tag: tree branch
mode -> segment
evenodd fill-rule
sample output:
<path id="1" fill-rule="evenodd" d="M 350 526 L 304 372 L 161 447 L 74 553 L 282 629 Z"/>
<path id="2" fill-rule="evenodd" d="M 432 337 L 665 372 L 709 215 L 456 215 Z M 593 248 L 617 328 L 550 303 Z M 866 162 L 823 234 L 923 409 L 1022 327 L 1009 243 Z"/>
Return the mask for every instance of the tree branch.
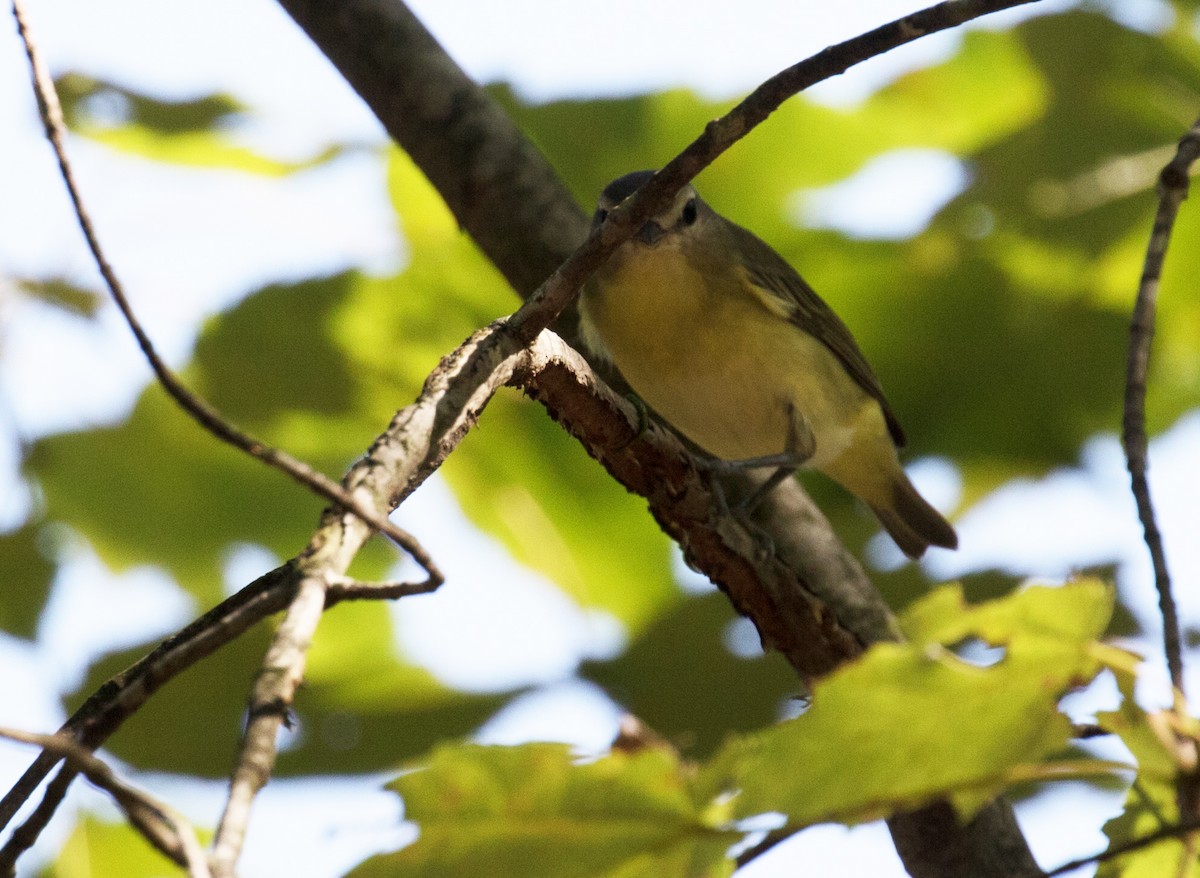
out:
<path id="1" fill-rule="evenodd" d="M 1106 862 L 1166 840 L 1177 839 L 1187 834 L 1200 830 L 1200 818 L 1164 826 L 1144 836 L 1113 846 L 1102 852 L 1086 857 L 1064 863 L 1046 873 L 1046 878 L 1067 874 L 1075 870 L 1094 863 Z"/>
<path id="2" fill-rule="evenodd" d="M 1180 627 L 1161 535 L 1157 525 L 1147 477 L 1147 438 L 1145 424 L 1145 401 L 1151 342 L 1153 337 L 1156 305 L 1162 270 L 1178 211 L 1188 193 L 1190 168 L 1200 155 L 1200 123 L 1200 118 L 1180 140 L 1176 154 L 1159 175 L 1159 203 L 1145 259 L 1131 321 L 1127 363 L 1123 429 L 1123 439 L 1133 492 L 1153 566 L 1163 625 L 1164 647 L 1169 674 L 1175 689 L 1182 695 L 1185 691 Z"/>
<path id="3" fill-rule="evenodd" d="M 277 734 L 289 715 L 296 691 L 303 679 L 307 653 L 324 608 L 326 583 L 318 571 L 303 577 L 265 656 L 255 682 L 237 764 L 232 776 L 226 805 L 213 842 L 212 866 L 215 878 L 234 878 L 235 864 L 242 848 L 253 800 L 269 779 L 275 763 Z"/>
<path id="4" fill-rule="evenodd" d="M 176 633 L 131 667 L 109 680 L 86 700 L 60 729 L 59 736 L 68 736 L 88 751 L 100 746 L 128 717 L 132 716 L 163 684 L 237 637 L 264 618 L 286 607 L 294 594 L 299 579 L 292 561 L 264 575 Z M 66 765 L 47 788 L 38 807 L 0 850 L 0 873 L 11 868 L 20 854 L 31 846 L 55 812 L 76 772 Z M 6 825 L 60 759 L 59 753 L 44 750 L 0 801 L 0 827 Z"/>
<path id="5" fill-rule="evenodd" d="M 0 737 L 34 745 L 63 759 L 75 771 L 81 773 L 95 786 L 107 792 L 121 809 L 132 826 L 146 838 L 149 843 L 178 865 L 184 867 L 192 878 L 211 878 L 207 859 L 189 822 L 171 807 L 120 779 L 107 764 L 93 755 L 88 748 L 61 734 L 51 735 L 36 734 L 8 728 L 0 728 Z"/>
<path id="6" fill-rule="evenodd" d="M 1200 155 L 1200 118 L 1180 140 L 1175 155 L 1159 175 L 1159 201 L 1132 315 L 1126 377 L 1123 438 L 1131 486 L 1144 532 L 1144 539 L 1151 557 L 1163 626 L 1163 641 L 1167 667 L 1174 689 L 1174 709 L 1181 714 L 1187 715 L 1181 630 L 1161 534 L 1158 528 L 1148 482 L 1148 443 L 1145 424 L 1145 404 L 1150 351 L 1154 330 L 1156 305 L 1163 266 L 1178 212 L 1188 194 L 1190 168 Z M 1188 749 L 1190 769 L 1180 771 L 1176 783 L 1176 797 L 1181 820 L 1186 824 L 1194 824 L 1200 816 L 1200 769 L 1195 766 L 1197 743 L 1193 738 L 1176 734 L 1177 746 Z M 1194 835 L 1189 838 L 1186 854 L 1194 860 L 1196 840 Z"/>

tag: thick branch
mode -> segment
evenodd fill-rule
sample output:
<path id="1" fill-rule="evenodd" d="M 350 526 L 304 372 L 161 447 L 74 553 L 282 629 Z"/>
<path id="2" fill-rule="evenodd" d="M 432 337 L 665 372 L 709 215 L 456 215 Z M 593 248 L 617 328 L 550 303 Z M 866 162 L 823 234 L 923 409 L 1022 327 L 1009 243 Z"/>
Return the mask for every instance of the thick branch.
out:
<path id="1" fill-rule="evenodd" d="M 403 4 L 394 0 L 282 0 L 281 5 L 315 42 L 378 117 L 393 139 L 408 153 L 436 187 L 455 216 L 519 293 L 529 296 L 584 239 L 587 218 L 563 188 L 554 169 L 512 121 L 505 111 L 470 79 Z"/>
<path id="2" fill-rule="evenodd" d="M 692 455 L 671 432 L 653 425 L 641 431 L 634 407 L 599 381 L 582 357 L 555 335 L 544 333 L 515 364 L 510 382 L 526 388 L 624 487 L 647 498 L 657 523 L 682 547 L 688 562 L 704 571 L 724 590 L 740 613 L 754 621 L 765 647 L 779 650 L 807 683 L 864 651 L 863 641 L 841 622 L 836 612 L 777 554 L 764 550 L 765 534 L 756 533 L 737 517 L 719 514 L 711 474 L 697 469 Z"/>

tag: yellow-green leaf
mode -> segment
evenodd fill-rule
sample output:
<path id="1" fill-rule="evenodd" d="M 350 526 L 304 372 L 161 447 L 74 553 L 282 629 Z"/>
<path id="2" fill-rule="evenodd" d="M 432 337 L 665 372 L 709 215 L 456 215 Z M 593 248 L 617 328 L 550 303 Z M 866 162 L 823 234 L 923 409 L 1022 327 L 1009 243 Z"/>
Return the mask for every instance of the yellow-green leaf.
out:
<path id="1" fill-rule="evenodd" d="M 443 746 L 436 749 L 425 764 L 389 785 L 404 798 L 407 818 L 417 822 L 421 833 L 416 843 L 399 851 L 372 858 L 350 873 L 355 878 L 415 876 L 438 878 L 486 876 L 497 878 L 658 878 L 665 875 L 704 878 L 730 875 L 734 864 L 724 854 L 742 835 L 719 827 L 708 807 L 693 796 L 687 769 L 667 749 L 651 748 L 632 753 L 617 752 L 592 761 L 578 761 L 564 745 L 534 744 L 519 747 Z"/>

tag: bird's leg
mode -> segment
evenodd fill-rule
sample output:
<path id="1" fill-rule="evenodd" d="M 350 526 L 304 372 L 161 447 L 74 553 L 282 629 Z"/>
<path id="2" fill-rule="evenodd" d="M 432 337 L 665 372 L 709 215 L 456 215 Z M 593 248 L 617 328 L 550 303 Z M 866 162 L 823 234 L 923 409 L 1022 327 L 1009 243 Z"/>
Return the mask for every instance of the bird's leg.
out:
<path id="1" fill-rule="evenodd" d="M 734 460 L 706 460 L 699 463 L 701 468 L 720 474 L 726 474 L 767 467 L 775 467 L 775 472 L 757 488 L 737 504 L 738 511 L 751 513 L 773 489 L 789 477 L 812 456 L 815 450 L 815 438 L 808 420 L 790 402 L 786 405 L 788 417 L 788 427 L 784 453 Z M 718 504 L 727 511 L 723 493 L 718 486 Z"/>
<path id="2" fill-rule="evenodd" d="M 745 512 L 750 513 L 782 482 L 793 475 L 800 466 L 809 459 L 815 451 L 815 438 L 808 420 L 796 410 L 793 404 L 787 403 L 788 425 L 784 456 L 789 461 L 777 465 L 775 472 L 754 491 L 741 501 L 740 505 Z"/>

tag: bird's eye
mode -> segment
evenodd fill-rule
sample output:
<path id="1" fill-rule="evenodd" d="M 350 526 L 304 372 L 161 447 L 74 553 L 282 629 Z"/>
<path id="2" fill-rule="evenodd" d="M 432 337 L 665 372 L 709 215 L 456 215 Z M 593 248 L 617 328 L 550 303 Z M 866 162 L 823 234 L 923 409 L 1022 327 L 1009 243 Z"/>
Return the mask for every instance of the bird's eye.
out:
<path id="1" fill-rule="evenodd" d="M 684 224 L 689 226 L 695 223 L 698 215 L 696 199 L 692 198 L 687 201 L 682 212 L 682 219 Z"/>
<path id="2" fill-rule="evenodd" d="M 608 214 L 607 210 L 603 208 L 598 208 L 594 215 L 592 224 L 593 228 L 599 227 L 605 220 Z"/>

